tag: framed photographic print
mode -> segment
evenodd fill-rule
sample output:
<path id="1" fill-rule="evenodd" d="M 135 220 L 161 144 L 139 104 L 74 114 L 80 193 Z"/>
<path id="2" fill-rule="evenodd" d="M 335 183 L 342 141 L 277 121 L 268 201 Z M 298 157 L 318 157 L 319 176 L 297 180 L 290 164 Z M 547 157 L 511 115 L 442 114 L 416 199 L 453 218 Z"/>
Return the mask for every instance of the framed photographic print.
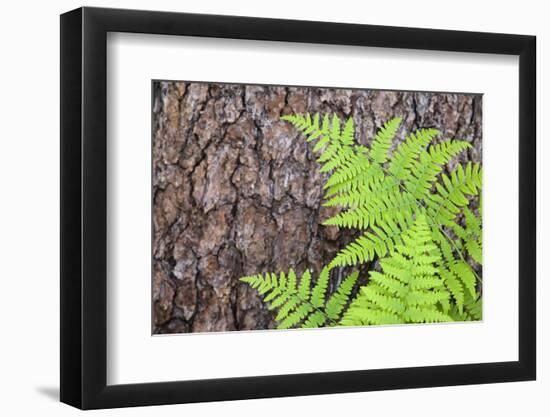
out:
<path id="1" fill-rule="evenodd" d="M 82 8 L 61 15 L 61 401 L 84 409 L 532 380 L 536 375 L 535 258 L 535 37 L 527 36 L 243 17 L 89 8 Z"/>

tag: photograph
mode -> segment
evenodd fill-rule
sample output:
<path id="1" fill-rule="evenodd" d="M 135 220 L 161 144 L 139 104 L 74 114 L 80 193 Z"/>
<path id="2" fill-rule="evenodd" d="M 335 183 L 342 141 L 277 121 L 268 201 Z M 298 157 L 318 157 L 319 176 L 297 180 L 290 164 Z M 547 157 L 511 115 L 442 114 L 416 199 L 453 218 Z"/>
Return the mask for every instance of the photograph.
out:
<path id="1" fill-rule="evenodd" d="M 215 417 L 334 416 L 353 413 L 415 417 L 540 416 L 549 415 L 550 363 L 543 354 L 550 349 L 550 305 L 543 298 L 550 290 L 550 264 L 545 262 L 550 246 L 550 163 L 545 163 L 550 150 L 550 129 L 541 115 L 541 99 L 549 106 L 550 82 L 542 82 L 550 67 L 550 27 L 542 2 L 527 0 L 495 8 L 491 2 L 463 0 L 450 9 L 433 0 L 380 2 L 202 0 L 197 2 L 132 0 L 31 1 L 2 4 L 3 87 L 2 286 L 2 416 L 80 416 L 89 409 L 93 416 Z"/>
<path id="2" fill-rule="evenodd" d="M 483 296 L 482 249 L 483 236 L 482 195 L 483 94 L 474 92 L 437 92 L 328 87 L 245 84 L 197 81 L 151 80 L 152 121 L 152 334 L 165 334 L 415 324 L 481 321 Z"/>

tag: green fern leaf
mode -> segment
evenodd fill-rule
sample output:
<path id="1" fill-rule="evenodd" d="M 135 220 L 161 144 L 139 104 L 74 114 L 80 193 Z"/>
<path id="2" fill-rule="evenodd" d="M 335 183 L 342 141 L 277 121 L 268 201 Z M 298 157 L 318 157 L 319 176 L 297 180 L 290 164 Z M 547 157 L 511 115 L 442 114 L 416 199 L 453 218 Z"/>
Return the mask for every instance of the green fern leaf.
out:
<path id="1" fill-rule="evenodd" d="M 456 303 L 457 308 L 459 312 L 462 312 L 464 304 L 464 294 L 463 285 L 455 275 L 454 273 L 442 267 L 440 269 L 440 274 L 444 281 L 446 286 L 450 292 Z"/>
<path id="2" fill-rule="evenodd" d="M 314 310 L 312 306 L 306 303 L 299 303 L 293 312 L 287 315 L 285 319 L 280 322 L 278 328 L 281 329 L 288 329 L 293 327 L 297 325 L 309 314 Z"/>
<path id="3" fill-rule="evenodd" d="M 392 192 L 388 192 L 381 195 L 370 195 L 360 206 L 351 208 L 328 219 L 323 222 L 324 225 L 331 225 L 346 228 L 368 229 L 372 225 L 380 225 L 389 219 L 393 218 L 400 214 L 407 217 L 411 217 L 418 206 L 417 200 L 413 198 L 407 193 L 403 193 L 397 189 Z"/>
<path id="4" fill-rule="evenodd" d="M 364 324 L 379 324 L 401 322 L 426 322 L 446 320 L 451 316 L 462 315 L 474 316 L 468 312 L 468 300 L 473 299 L 479 286 L 477 273 L 467 262 L 482 263 L 481 205 L 478 216 L 468 207 L 472 198 L 479 196 L 482 184 L 481 164 L 460 164 L 448 175 L 442 173 L 442 168 L 471 145 L 465 141 L 451 140 L 429 145 L 440 132 L 435 129 L 422 129 L 409 134 L 390 157 L 390 151 L 401 119 L 390 119 L 377 133 L 369 148 L 354 143 L 354 126 L 351 118 L 342 124 L 337 117 L 314 115 L 285 115 L 282 119 L 290 122 L 310 141 L 321 165 L 320 171 L 330 173 L 325 185 L 325 206 L 338 206 L 344 210 L 325 221 L 326 226 L 357 229 L 363 234 L 341 250 L 323 271 L 312 290 L 307 292 L 311 277 L 302 277 L 295 293 L 314 300 L 314 310 L 306 313 L 306 307 L 293 306 L 294 298 L 288 292 L 295 287 L 289 274 L 286 291 L 280 288 L 270 291 L 270 284 L 259 284 L 255 287 L 261 293 L 285 313 L 288 305 L 292 307 L 280 324 L 284 326 L 300 325 L 310 327 L 331 324 L 325 309 L 329 270 L 336 267 L 352 266 L 382 258 L 383 273 L 372 272 L 367 288 L 362 288 L 352 306 L 362 305 L 363 309 L 343 313 L 348 323 L 356 319 Z M 418 219 L 424 219 L 428 229 L 419 231 L 417 224 Z M 409 265 L 413 259 L 418 259 L 418 265 Z M 361 319 L 360 312 L 366 315 Z"/>
<path id="5" fill-rule="evenodd" d="M 354 272 L 345 279 L 339 287 L 337 291 L 331 296 L 326 305 L 325 311 L 329 318 L 336 320 L 339 318 L 344 308 L 348 302 L 352 290 L 357 280 L 358 276 L 358 272 Z"/>
<path id="6" fill-rule="evenodd" d="M 389 170 L 390 174 L 401 180 L 407 179 L 414 162 L 425 149 L 435 136 L 439 134 L 439 131 L 435 129 L 422 129 L 409 135 L 405 142 L 401 143 L 398 147 L 390 163 Z"/>
<path id="7" fill-rule="evenodd" d="M 330 276 L 330 270 L 326 267 L 321 270 L 316 284 L 311 292 L 311 298 L 310 300 L 313 306 L 317 308 L 322 306 L 325 301 L 325 296 Z"/>
<path id="8" fill-rule="evenodd" d="M 325 324 L 326 320 L 326 315 L 320 311 L 316 311 L 308 317 L 305 321 L 302 326 L 302 328 L 316 328 L 321 327 Z"/>
<path id="9" fill-rule="evenodd" d="M 431 237 L 432 233 L 429 227 L 425 216 L 421 215 L 415 221 L 412 227 L 405 232 L 403 240 L 408 243 L 396 245 L 395 251 L 387 258 L 382 259 L 380 263 L 383 273 L 371 272 L 369 284 L 361 288 L 359 295 L 344 314 L 340 324 L 347 325 L 366 325 L 404 323 L 414 323 L 452 321 L 451 317 L 442 311 L 438 306 L 448 299 L 443 280 L 438 275 L 437 264 L 442 261 Z"/>
<path id="10" fill-rule="evenodd" d="M 324 325 L 335 325 L 340 317 L 344 308 L 348 304 L 351 293 L 358 277 L 358 273 L 354 273 L 348 276 L 330 297 L 328 301 L 325 301 L 330 276 L 328 268 L 323 268 L 315 284 L 311 289 L 311 275 L 309 271 L 305 271 L 300 278 L 299 283 L 295 272 L 291 269 L 287 274 L 283 273 L 278 276 L 272 273 L 243 277 L 239 279 L 257 290 L 264 298 L 264 302 L 269 303 L 269 309 L 278 311 L 275 317 L 279 329 L 285 329 L 297 327 L 320 327 Z"/>
<path id="11" fill-rule="evenodd" d="M 464 309 L 460 309 L 456 306 L 454 306 L 450 309 L 449 314 L 453 319 L 455 321 L 478 321 L 482 319 L 482 299 L 480 295 L 476 293 L 474 297 L 467 293 L 465 295 Z"/>
<path id="12" fill-rule="evenodd" d="M 467 142 L 459 141 L 449 141 L 431 147 L 429 152 L 421 152 L 419 159 L 412 161 L 410 165 L 413 169 L 411 171 L 411 175 L 404 181 L 406 189 L 417 199 L 423 199 L 430 193 L 432 186 L 437 176 L 442 171 L 442 165 L 448 162 L 460 152 L 471 146 Z"/>
<path id="13" fill-rule="evenodd" d="M 372 143 L 370 151 L 370 157 L 377 163 L 381 164 L 387 161 L 391 147 L 393 139 L 398 129 L 402 119 L 400 118 L 394 118 L 386 122 L 376 135 Z"/>
<path id="14" fill-rule="evenodd" d="M 450 269 L 461 281 L 465 288 L 469 292 L 472 297 L 474 297 L 476 292 L 476 278 L 470 266 L 466 262 L 462 261 L 457 261 L 449 265 Z"/>
<path id="15" fill-rule="evenodd" d="M 337 253 L 336 257 L 329 263 L 329 268 L 333 268 L 337 266 L 351 266 L 368 262 L 373 260 L 376 256 L 383 257 L 394 248 L 397 244 L 401 243 L 402 235 L 409 228 L 412 223 L 412 219 L 401 215 L 397 215 L 395 220 L 387 219 L 378 226 L 372 226 L 372 232 L 366 232 Z"/>
<path id="16" fill-rule="evenodd" d="M 298 294 L 300 298 L 305 300 L 309 298 L 310 292 L 311 275 L 309 271 L 310 270 L 306 270 L 302 276 L 300 282 L 299 288 L 298 290 Z"/>

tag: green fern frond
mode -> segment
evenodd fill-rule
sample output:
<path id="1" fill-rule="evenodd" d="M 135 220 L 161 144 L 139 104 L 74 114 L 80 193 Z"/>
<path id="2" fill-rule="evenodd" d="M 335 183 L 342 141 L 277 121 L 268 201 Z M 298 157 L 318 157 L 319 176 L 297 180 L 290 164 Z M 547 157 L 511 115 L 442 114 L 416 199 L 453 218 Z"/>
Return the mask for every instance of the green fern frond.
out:
<path id="1" fill-rule="evenodd" d="M 298 294 L 300 298 L 306 300 L 308 299 L 310 295 L 310 291 L 311 275 L 308 269 L 303 274 L 301 278 L 300 283 L 298 290 Z"/>
<path id="2" fill-rule="evenodd" d="M 465 297 L 464 305 L 463 309 L 460 309 L 456 306 L 454 306 L 450 309 L 449 314 L 453 319 L 455 321 L 478 321 L 482 319 L 482 299 L 480 294 L 477 294 L 473 297 L 467 294 Z"/>
<path id="3" fill-rule="evenodd" d="M 312 119 L 308 112 L 305 117 L 301 115 L 286 115 L 281 117 L 281 119 L 289 122 L 306 136 L 306 140 L 310 142 L 318 141 L 314 148 L 314 152 L 322 152 L 317 161 L 321 164 L 321 172 L 330 172 L 352 162 L 355 156 L 354 139 L 354 132 L 353 119 L 349 118 L 346 122 L 343 129 L 341 129 L 340 120 L 335 114 L 330 122 L 328 115 L 324 115 L 322 126 L 318 125 L 320 117 L 317 113 Z"/>
<path id="4" fill-rule="evenodd" d="M 338 288 L 336 292 L 331 296 L 326 304 L 325 311 L 327 315 L 330 319 L 335 320 L 339 319 L 344 308 L 349 301 L 350 295 L 353 288 L 357 280 L 358 276 L 358 272 L 354 272 L 347 277 L 341 284 Z"/>
<path id="5" fill-rule="evenodd" d="M 471 266 L 458 256 L 455 255 L 454 250 L 449 243 L 440 230 L 432 225 L 432 236 L 434 241 L 438 243 L 438 248 L 441 252 L 442 256 L 442 260 L 438 266 L 440 274 L 444 281 L 445 285 L 448 289 L 454 300 L 459 312 L 462 312 L 464 301 L 468 294 L 471 296 L 475 295 L 477 282 L 476 276 Z"/>
<path id="6" fill-rule="evenodd" d="M 451 140 L 451 141 L 441 143 L 430 147 L 429 151 L 421 152 L 418 160 L 413 160 L 410 164 L 411 169 L 407 179 L 404 180 L 405 187 L 416 199 L 420 200 L 425 198 L 429 194 L 436 177 L 442 172 L 442 165 L 447 163 L 458 154 L 471 146 L 468 142 Z"/>
<path id="7" fill-rule="evenodd" d="M 404 233 L 404 244 L 396 245 L 394 253 L 387 258 L 381 260 L 380 265 L 383 272 L 371 271 L 369 283 L 361 289 L 359 294 L 342 317 L 341 324 L 346 325 L 370 325 L 404 323 L 415 323 L 452 321 L 451 317 L 440 310 L 438 304 L 448 299 L 448 294 L 436 266 L 441 260 L 434 243 L 431 238 L 431 231 L 425 218 L 422 214 L 415 221 L 412 227 Z"/>
<path id="8" fill-rule="evenodd" d="M 387 161 L 393 140 L 401 122 L 402 118 L 394 118 L 386 122 L 378 132 L 375 137 L 372 143 L 369 155 L 377 163 L 381 164 Z"/>
<path id="9" fill-rule="evenodd" d="M 478 195 L 481 185 L 481 172 L 479 164 L 468 164 L 465 169 L 460 164 L 449 176 L 441 174 L 442 166 L 447 163 L 459 153 L 471 147 L 468 142 L 452 140 L 429 146 L 430 141 L 440 132 L 435 129 L 423 129 L 409 135 L 405 142 L 400 144 L 390 160 L 388 170 L 381 163 L 387 160 L 392 139 L 399 125 L 399 119 L 391 119 L 376 135 L 370 150 L 366 152 L 363 148 L 356 145 L 354 152 L 350 140 L 346 142 L 348 149 L 342 157 L 345 161 L 331 174 L 326 184 L 326 206 L 340 206 L 348 210 L 326 221 L 326 225 L 345 227 L 355 227 L 366 230 L 370 228 L 373 233 L 353 243 L 338 254 L 332 265 L 347 265 L 361 259 L 370 260 L 373 253 L 384 253 L 387 245 L 394 240 L 386 241 L 377 239 L 377 232 L 396 222 L 396 216 L 406 217 L 410 221 L 417 213 L 416 209 L 426 207 L 428 217 L 439 226 L 451 226 L 460 212 L 469 202 L 467 195 Z M 478 239 L 457 243 L 458 247 L 464 247 L 471 252 L 472 258 L 480 258 L 480 243 Z M 347 123 L 348 138 L 352 137 L 351 131 L 352 123 Z M 339 125 L 335 124 L 333 118 L 333 131 L 339 130 Z M 401 197 L 395 202 L 395 195 Z M 441 184 L 436 180 L 441 177 Z"/>
<path id="10" fill-rule="evenodd" d="M 359 185 L 368 184 L 374 179 L 373 177 L 380 177 L 384 174 L 377 164 L 371 164 L 366 154 L 362 152 L 357 152 L 353 158 L 342 168 L 334 172 L 329 178 L 323 187 L 325 188 L 327 197 L 336 193 L 353 189 L 357 189 Z"/>
<path id="11" fill-rule="evenodd" d="M 463 241 L 465 241 L 464 245 L 468 253 L 476 263 L 482 264 L 482 207 L 481 200 L 480 198 L 479 217 L 474 214 L 468 207 L 464 207 L 464 214 L 467 234 Z"/>
<path id="12" fill-rule="evenodd" d="M 406 218 L 398 223 L 409 225 L 419 209 L 425 206 L 432 209 L 427 213 L 434 221 L 446 225 L 450 224 L 468 200 L 462 193 L 477 192 L 477 170 L 468 166 L 465 172 L 460 165 L 451 175 L 451 181 L 446 176 L 442 181 L 447 187 L 455 185 L 451 199 L 447 199 L 436 193 L 431 192 L 443 166 L 459 153 L 471 147 L 467 142 L 453 140 L 430 146 L 426 149 L 429 142 L 439 132 L 434 129 L 426 129 L 410 135 L 405 143 L 401 144 L 390 161 L 390 167 L 387 171 L 381 164 L 382 160 L 387 160 L 392 139 L 399 125 L 399 119 L 391 119 L 379 132 L 373 142 L 374 151 L 365 153 L 360 149 L 355 151 L 350 158 L 331 174 L 325 186 L 326 206 L 338 206 L 349 209 L 323 222 L 328 226 L 355 228 L 371 231 L 358 239 L 340 252 L 330 266 L 349 265 L 370 260 L 375 256 L 384 256 L 392 245 L 397 243 L 394 238 L 395 231 L 392 225 L 396 223 L 396 216 Z M 448 194 L 444 187 L 436 183 L 440 194 Z M 475 255 L 476 243 L 469 242 L 468 246 Z"/>
<path id="13" fill-rule="evenodd" d="M 468 142 L 459 140 L 449 140 L 433 145 L 429 146 L 428 152 L 432 161 L 437 164 L 442 165 L 449 163 L 452 159 L 460 153 L 472 147 Z"/>
<path id="14" fill-rule="evenodd" d="M 343 207 L 353 205 L 353 199 L 348 203 L 344 200 L 339 200 L 339 198 L 343 198 L 356 193 L 360 193 L 364 195 L 368 195 L 379 191 L 395 189 L 399 189 L 399 183 L 390 177 L 385 176 L 384 172 L 379 165 L 372 165 L 367 161 L 363 161 L 358 158 L 357 164 L 363 164 L 355 168 L 344 171 L 340 171 L 332 175 L 327 182 L 328 185 L 336 175 L 343 175 L 337 181 L 326 188 L 325 197 L 327 201 L 325 205 L 330 206 L 339 205 Z M 341 180 L 344 176 L 348 176 Z"/>
<path id="15" fill-rule="evenodd" d="M 340 141 L 342 146 L 347 147 L 351 147 L 354 143 L 354 137 L 355 131 L 353 118 L 349 117 L 351 118 L 348 118 L 343 129 L 342 129 Z"/>
<path id="16" fill-rule="evenodd" d="M 311 296 L 310 300 L 313 306 L 317 308 L 321 307 L 324 303 L 329 280 L 330 277 L 328 268 L 323 268 L 320 273 L 316 284 L 311 292 Z"/>
<path id="17" fill-rule="evenodd" d="M 392 175 L 401 180 L 407 179 L 414 162 L 426 148 L 433 139 L 440 132 L 436 129 L 423 129 L 410 134 L 406 140 L 398 146 L 391 160 L 388 171 Z"/>
<path id="18" fill-rule="evenodd" d="M 462 283 L 464 287 L 473 297 L 476 292 L 476 278 L 473 272 L 471 267 L 466 262 L 462 261 L 455 261 L 448 266 L 451 272 L 455 274 Z"/>
<path id="19" fill-rule="evenodd" d="M 264 298 L 264 302 L 269 302 L 269 309 L 278 311 L 275 319 L 278 323 L 278 329 L 286 329 L 296 327 L 320 327 L 324 325 L 334 325 L 339 318 L 344 308 L 348 304 L 350 295 L 358 277 L 358 273 L 353 273 L 346 278 L 335 292 L 326 300 L 326 295 L 329 279 L 329 268 L 323 268 L 315 285 L 311 289 L 311 275 L 309 271 L 305 271 L 298 282 L 295 272 L 291 269 L 288 274 L 282 273 L 278 276 L 272 273 L 242 277 L 241 280 L 257 290 Z"/>
<path id="20" fill-rule="evenodd" d="M 444 174 L 440 175 L 443 185 L 436 183 L 436 192 L 428 196 L 425 200 L 427 206 L 429 215 L 438 223 L 446 226 L 451 227 L 455 224 L 456 217 L 460 212 L 464 208 L 469 204 L 468 196 L 475 196 L 479 195 L 482 185 L 482 172 L 480 164 L 476 164 L 468 163 L 465 169 L 460 165 L 448 175 Z"/>
<path id="21" fill-rule="evenodd" d="M 371 195 L 359 203 L 363 203 L 358 207 L 351 208 L 332 217 L 324 221 L 323 224 L 347 228 L 367 229 L 372 225 L 380 224 L 393 218 L 400 214 L 407 217 L 411 217 L 418 205 L 417 200 L 413 198 L 408 194 L 401 192 L 398 188 L 394 188 L 393 192 L 388 192 L 381 195 Z"/>
<path id="22" fill-rule="evenodd" d="M 401 243 L 402 235 L 409 227 L 412 223 L 412 218 L 398 214 L 395 219 L 381 222 L 379 226 L 371 226 L 372 232 L 368 231 L 338 252 L 336 256 L 329 265 L 329 269 L 339 266 L 351 266 L 368 262 L 373 260 L 376 256 L 383 257 L 397 245 Z"/>
<path id="23" fill-rule="evenodd" d="M 456 304 L 455 304 L 459 312 L 463 311 L 465 293 L 464 295 L 464 288 L 460 280 L 456 277 L 454 273 L 444 267 L 440 267 L 439 271 L 441 276 L 444 281 L 445 285 L 454 299 Z"/>
<path id="24" fill-rule="evenodd" d="M 478 217 L 469 207 L 471 198 L 480 195 L 482 180 L 480 164 L 459 165 L 448 175 L 442 173 L 442 168 L 471 145 L 463 141 L 451 140 L 429 145 L 440 132 L 435 129 L 424 129 L 411 133 L 390 156 L 390 151 L 400 123 L 400 118 L 391 119 L 378 131 L 369 148 L 354 143 L 355 128 L 351 117 L 342 125 L 337 115 L 333 117 L 307 114 L 282 116 L 314 144 L 321 172 L 330 173 L 325 185 L 325 206 L 338 206 L 345 210 L 325 221 L 324 225 L 363 230 L 363 234 L 341 250 L 322 272 L 311 289 L 311 275 L 307 271 L 298 281 L 294 272 L 242 278 L 257 290 L 277 313 L 276 318 L 280 328 L 301 327 L 316 327 L 332 325 L 343 315 L 342 324 L 377 324 L 446 321 L 457 318 L 475 320 L 481 297 L 477 293 L 479 276 L 469 263 L 482 261 L 481 206 Z M 326 301 L 331 268 L 355 265 L 372 261 L 377 257 L 381 259 L 382 272 L 371 271 L 369 283 L 361 289 L 345 313 L 358 274 L 351 274 Z"/>

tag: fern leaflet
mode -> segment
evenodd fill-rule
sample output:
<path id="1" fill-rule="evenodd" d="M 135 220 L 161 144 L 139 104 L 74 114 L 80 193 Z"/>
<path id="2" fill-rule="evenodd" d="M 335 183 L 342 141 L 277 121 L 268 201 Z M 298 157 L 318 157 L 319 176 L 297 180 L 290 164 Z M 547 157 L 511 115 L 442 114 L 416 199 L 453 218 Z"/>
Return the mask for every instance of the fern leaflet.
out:
<path id="1" fill-rule="evenodd" d="M 324 325 L 335 325 L 348 301 L 352 290 L 358 278 L 358 273 L 352 273 L 344 280 L 336 291 L 326 300 L 326 295 L 329 279 L 329 268 L 324 268 L 321 272 L 315 285 L 311 289 L 311 273 L 306 270 L 302 275 L 298 284 L 296 273 L 291 269 L 287 274 L 281 273 L 278 278 L 276 274 L 270 273 L 243 277 L 239 280 L 248 284 L 253 288 L 257 289 L 260 294 L 264 296 L 264 302 L 269 302 L 269 308 L 278 311 L 275 319 L 278 323 L 278 329 L 286 329 L 294 327 L 320 327 Z"/>

